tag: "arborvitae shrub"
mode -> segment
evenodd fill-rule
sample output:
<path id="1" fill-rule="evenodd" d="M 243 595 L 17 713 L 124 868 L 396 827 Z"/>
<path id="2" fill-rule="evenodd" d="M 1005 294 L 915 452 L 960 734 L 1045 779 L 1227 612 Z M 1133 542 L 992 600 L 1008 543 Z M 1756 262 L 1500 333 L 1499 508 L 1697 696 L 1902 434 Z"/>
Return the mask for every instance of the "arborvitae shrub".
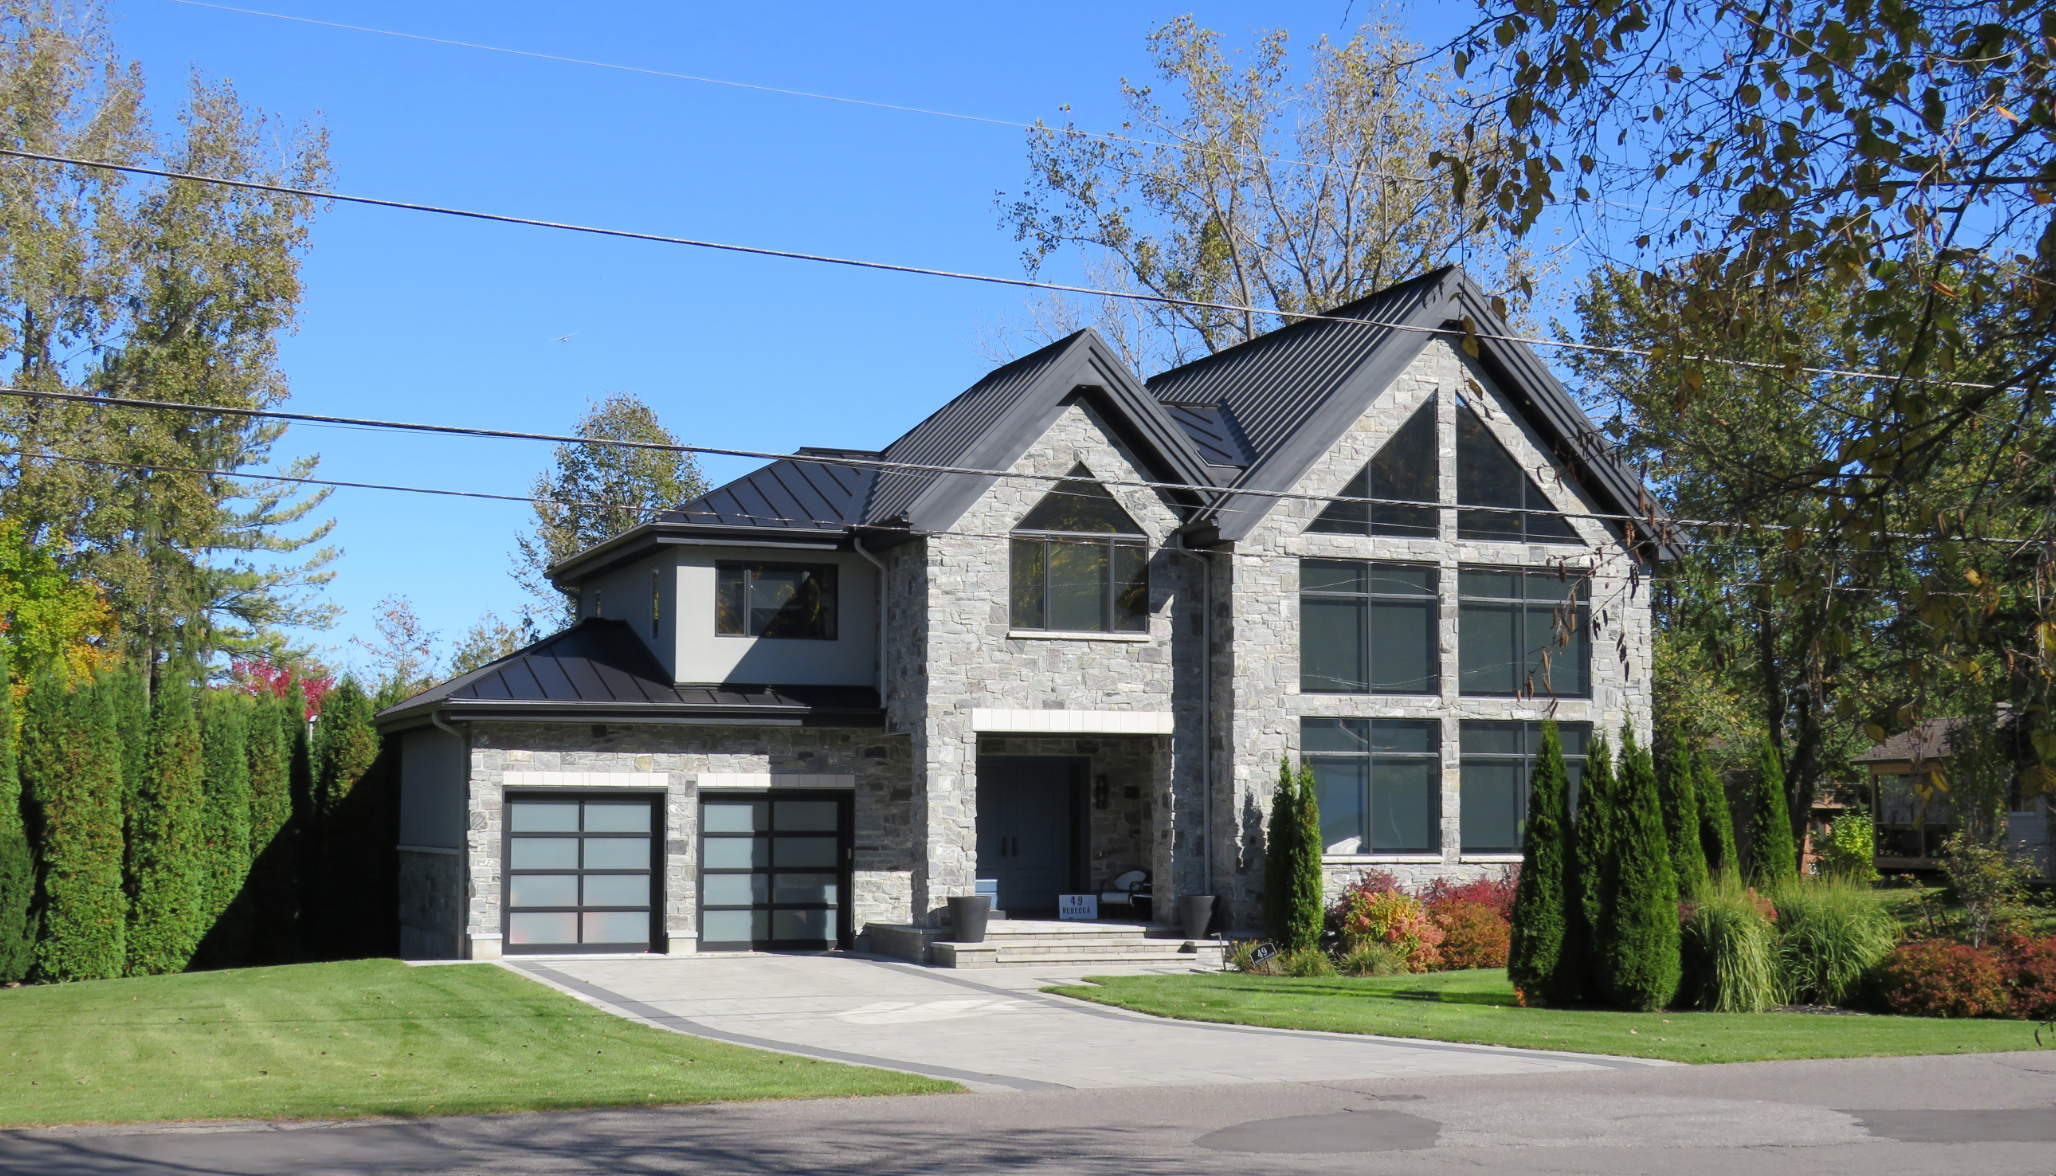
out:
<path id="1" fill-rule="evenodd" d="M 293 836 L 293 767 L 298 733 L 304 722 L 295 718 L 291 701 L 264 694 L 256 697 L 250 713 L 247 743 L 250 798 L 250 892 L 252 900 L 251 962 L 278 962 L 293 957 L 296 940 L 295 920 L 299 895 L 298 849 Z"/>
<path id="2" fill-rule="evenodd" d="M 1610 832 L 1615 886 L 1601 926 L 1599 958 L 1606 970 L 1605 987 L 1613 1002 L 1630 1009 L 1651 1010 L 1666 1007 L 1676 995 L 1680 979 L 1678 897 L 1658 795 L 1655 767 L 1648 750 L 1639 744 L 1630 728 L 1624 728 L 1620 773 L 1616 785 L 1616 815 Z"/>
<path id="3" fill-rule="evenodd" d="M 1575 801 L 1570 853 L 1566 855 L 1566 918 L 1564 942 L 1557 965 L 1546 986 L 1545 997 L 1550 1004 L 1567 1005 L 1604 994 L 1597 988 L 1603 976 L 1596 957 L 1599 945 L 1598 937 L 1607 920 L 1613 886 L 1611 850 L 1613 811 L 1617 803 L 1611 748 L 1603 734 L 1595 735 L 1588 750 Z"/>
<path id="4" fill-rule="evenodd" d="M 247 962 L 255 895 L 245 895 L 251 867 L 251 801 L 248 742 L 253 700 L 238 691 L 214 689 L 200 694 L 200 716 L 203 757 L 204 804 L 201 823 L 204 846 L 205 921 L 202 929 L 207 966 L 228 966 Z"/>
<path id="5" fill-rule="evenodd" d="M 34 866 L 25 822 L 18 766 L 11 680 L 5 647 L 0 645 L 0 983 L 24 980 L 33 965 L 34 940 L 30 918 L 34 881 Z"/>
<path id="6" fill-rule="evenodd" d="M 1513 904 L 1507 965 L 1512 984 L 1539 1002 L 1547 996 L 1563 950 L 1568 914 L 1565 886 L 1571 827 L 1567 776 L 1557 726 L 1553 721 L 1544 724 L 1543 744 L 1531 772 L 1529 808 L 1523 834 L 1523 858 Z"/>
<path id="7" fill-rule="evenodd" d="M 1265 839 L 1264 886 L 1262 905 L 1265 936 L 1285 950 L 1291 945 L 1293 845 L 1299 833 L 1296 805 L 1298 782 L 1288 760 L 1281 755 L 1278 784 L 1274 793 Z"/>
<path id="8" fill-rule="evenodd" d="M 1693 771 L 1697 782 L 1701 828 L 1701 846 L 1705 856 L 1709 877 L 1725 872 L 1738 873 L 1741 864 L 1736 850 L 1735 827 L 1724 784 L 1709 755 L 1703 748 L 1692 756 Z"/>
<path id="9" fill-rule="evenodd" d="M 47 981 L 117 978 L 124 970 L 127 902 L 123 888 L 122 757 L 116 722 L 115 692 L 110 683 L 72 685 L 51 674 L 37 676 L 27 697 L 20 750 L 20 764 L 38 873 L 35 977 Z"/>
<path id="10" fill-rule="evenodd" d="M 1759 748 L 1758 765 L 1752 783 L 1750 810 L 1747 875 L 1754 884 L 1765 888 L 1779 885 L 1798 874 L 1789 807 L 1786 799 L 1783 767 L 1777 751 L 1766 737 Z"/>
<path id="11" fill-rule="evenodd" d="M 1322 868 L 1323 842 L 1316 787 L 1312 766 L 1302 761 L 1294 804 L 1294 815 L 1298 828 L 1293 840 L 1290 876 L 1291 892 L 1290 941 L 1294 947 L 1314 947 L 1319 944 L 1324 928 L 1324 876 Z"/>
<path id="12" fill-rule="evenodd" d="M 381 741 L 372 723 L 372 701 L 354 681 L 346 678 L 324 700 L 321 720 L 317 725 L 317 826 L 319 833 L 318 943 L 310 945 L 331 958 L 352 958 L 389 952 L 396 907 L 393 850 L 397 833 L 388 760 L 380 760 Z"/>
<path id="13" fill-rule="evenodd" d="M 149 735 L 149 759 L 143 788 L 136 789 L 128 858 L 134 886 L 128 932 L 128 974 L 151 975 L 185 970 L 206 927 L 207 851 L 203 835 L 204 783 L 200 734 L 191 686 L 167 673 L 154 694 Z"/>
<path id="14" fill-rule="evenodd" d="M 1659 786 L 1663 820 L 1680 897 L 1689 900 L 1705 890 L 1709 875 L 1701 838 L 1702 829 L 1697 782 L 1690 753 L 1683 743 L 1680 730 L 1673 723 L 1667 741 L 1667 753 L 1659 766 Z"/>

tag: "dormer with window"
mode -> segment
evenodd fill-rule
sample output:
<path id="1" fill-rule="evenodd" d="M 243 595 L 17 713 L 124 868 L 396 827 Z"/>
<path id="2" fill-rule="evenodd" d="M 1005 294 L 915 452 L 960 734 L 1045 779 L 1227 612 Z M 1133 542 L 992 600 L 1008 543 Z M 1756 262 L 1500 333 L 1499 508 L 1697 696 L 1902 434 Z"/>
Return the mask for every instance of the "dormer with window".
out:
<path id="1" fill-rule="evenodd" d="M 1147 633 L 1149 595 L 1147 534 L 1081 463 L 1023 517 L 1010 536 L 1010 628 L 1020 631 L 1108 634 Z"/>

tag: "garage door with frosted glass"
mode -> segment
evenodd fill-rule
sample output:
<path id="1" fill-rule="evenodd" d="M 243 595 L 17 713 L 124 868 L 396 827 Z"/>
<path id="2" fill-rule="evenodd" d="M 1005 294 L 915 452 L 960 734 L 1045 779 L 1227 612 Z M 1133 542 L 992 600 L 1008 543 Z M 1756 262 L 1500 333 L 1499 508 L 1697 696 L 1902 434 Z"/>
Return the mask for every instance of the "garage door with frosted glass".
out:
<path id="1" fill-rule="evenodd" d="M 703 797 L 701 860 L 701 949 L 706 950 L 826 950 L 848 942 L 849 926 L 847 909 L 849 804 L 846 797 L 813 795 L 742 794 Z"/>
<path id="2" fill-rule="evenodd" d="M 505 950 L 510 953 L 638 952 L 651 950 L 654 942 L 655 881 L 653 843 L 657 815 L 652 798 L 521 797 L 507 802 L 505 858 L 506 909 Z"/>

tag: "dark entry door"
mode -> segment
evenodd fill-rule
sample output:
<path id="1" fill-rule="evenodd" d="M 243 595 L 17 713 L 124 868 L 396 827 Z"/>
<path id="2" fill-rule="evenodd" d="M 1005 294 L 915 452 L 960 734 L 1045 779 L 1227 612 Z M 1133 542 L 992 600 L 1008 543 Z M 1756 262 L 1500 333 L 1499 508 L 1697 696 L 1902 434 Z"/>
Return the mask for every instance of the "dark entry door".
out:
<path id="1" fill-rule="evenodd" d="M 1080 775 L 1077 760 L 1058 757 L 991 757 L 978 760 L 978 877 L 998 880 L 998 907 L 1011 912 L 1054 912 L 1058 894 L 1072 887 L 1076 856 L 1073 833 Z"/>
<path id="2" fill-rule="evenodd" d="M 851 805 L 848 795 L 814 792 L 721 794 L 709 792 L 701 798 L 701 948 L 707 950 L 825 950 L 847 945 L 850 937 L 849 888 Z"/>

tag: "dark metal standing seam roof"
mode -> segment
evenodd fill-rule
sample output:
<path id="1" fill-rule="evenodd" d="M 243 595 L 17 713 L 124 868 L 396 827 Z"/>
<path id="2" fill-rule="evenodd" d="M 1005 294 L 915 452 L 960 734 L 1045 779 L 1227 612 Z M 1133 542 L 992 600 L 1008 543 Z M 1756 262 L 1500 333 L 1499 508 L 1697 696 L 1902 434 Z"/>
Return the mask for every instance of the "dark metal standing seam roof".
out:
<path id="1" fill-rule="evenodd" d="M 590 618 L 522 650 L 427 690 L 378 714 L 381 728 L 442 713 L 461 719 L 717 723 L 792 725 L 879 726 L 883 716 L 875 689 L 866 686 L 673 685 L 659 662 L 625 621 Z"/>
<path id="2" fill-rule="evenodd" d="M 660 515 L 660 522 L 729 527 L 756 527 L 839 531 L 861 520 L 863 507 L 880 476 L 877 467 L 786 460 L 779 460 Z M 799 453 L 875 460 L 882 455 L 869 451 L 802 448 Z"/>

